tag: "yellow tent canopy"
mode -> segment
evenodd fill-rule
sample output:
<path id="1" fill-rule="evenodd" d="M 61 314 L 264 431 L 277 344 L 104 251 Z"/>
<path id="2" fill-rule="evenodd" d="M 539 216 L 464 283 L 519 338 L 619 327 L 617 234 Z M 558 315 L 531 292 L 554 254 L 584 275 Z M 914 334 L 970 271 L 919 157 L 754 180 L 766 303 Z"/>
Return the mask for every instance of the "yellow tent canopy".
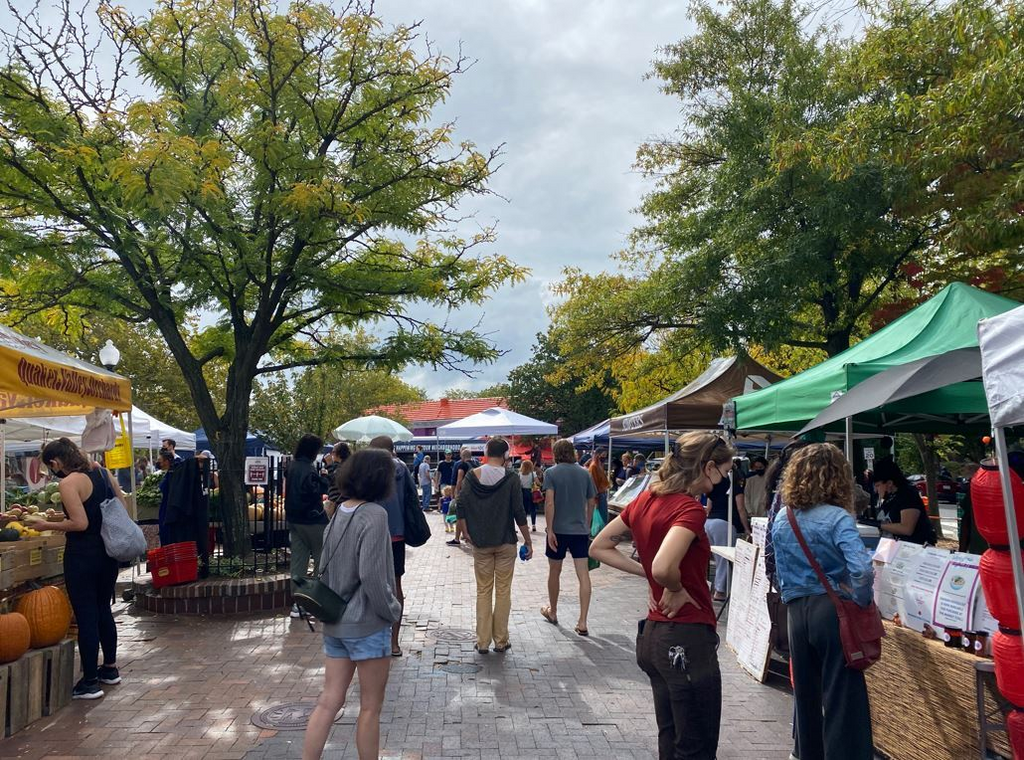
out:
<path id="1" fill-rule="evenodd" d="M 8 327 L 0 325 L 0 418 L 80 416 L 99 408 L 120 412 L 130 412 L 132 408 L 130 380 L 57 351 L 34 339 L 29 338 Z"/>

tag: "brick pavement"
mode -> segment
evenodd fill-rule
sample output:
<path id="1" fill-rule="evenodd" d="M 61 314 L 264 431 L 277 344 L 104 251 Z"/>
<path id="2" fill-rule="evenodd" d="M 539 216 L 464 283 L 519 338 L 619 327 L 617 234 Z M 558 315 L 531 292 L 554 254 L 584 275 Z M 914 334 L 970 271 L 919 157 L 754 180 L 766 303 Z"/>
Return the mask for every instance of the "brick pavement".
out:
<path id="1" fill-rule="evenodd" d="M 430 516 L 435 535 L 424 548 L 409 551 L 406 620 L 402 641 L 406 656 L 394 662 L 382 722 L 383 757 L 406 760 L 452 757 L 504 760 L 508 758 L 655 758 L 656 734 L 649 686 L 634 662 L 635 621 L 642 616 L 647 596 L 643 581 L 606 568 L 592 574 L 594 594 L 587 640 L 573 634 L 575 574 L 565 567 L 559 628 L 546 624 L 538 613 L 546 598 L 546 562 L 541 555 L 517 567 L 513 590 L 512 650 L 505 654 L 476 655 L 473 641 L 442 641 L 445 632 L 473 631 L 475 620 L 472 563 L 469 551 L 446 546 L 439 518 Z M 249 723 L 254 712 L 279 703 L 315 700 L 322 682 L 322 657 L 318 635 L 284 615 L 224 618 L 156 617 L 121 605 L 116 613 L 121 637 L 120 663 L 124 682 L 95 702 L 78 702 L 0 744 L 1 757 L 158 757 L 255 760 L 300 757 L 302 731 L 263 731 Z M 720 653 L 724 685 L 720 758 L 787 758 L 790 745 L 791 699 L 783 690 L 757 684 L 739 668 L 731 651 L 724 644 Z M 324 757 L 356 758 L 352 741 L 358 700 L 354 689 L 348 710 L 333 733 Z M 482 665 L 476 674 L 448 674 L 439 668 L 454 663 Z"/>

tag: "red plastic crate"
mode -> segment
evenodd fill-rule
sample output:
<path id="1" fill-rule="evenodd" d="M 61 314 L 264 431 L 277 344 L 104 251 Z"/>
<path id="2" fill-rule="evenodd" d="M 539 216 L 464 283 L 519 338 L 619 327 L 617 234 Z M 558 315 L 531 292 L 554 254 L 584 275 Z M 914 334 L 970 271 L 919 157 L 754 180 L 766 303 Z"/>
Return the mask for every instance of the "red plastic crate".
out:
<path id="1" fill-rule="evenodd" d="M 195 542 L 182 542 L 151 550 L 147 554 L 148 569 L 152 577 L 152 581 L 154 589 L 195 581 L 198 575 L 198 556 Z"/>

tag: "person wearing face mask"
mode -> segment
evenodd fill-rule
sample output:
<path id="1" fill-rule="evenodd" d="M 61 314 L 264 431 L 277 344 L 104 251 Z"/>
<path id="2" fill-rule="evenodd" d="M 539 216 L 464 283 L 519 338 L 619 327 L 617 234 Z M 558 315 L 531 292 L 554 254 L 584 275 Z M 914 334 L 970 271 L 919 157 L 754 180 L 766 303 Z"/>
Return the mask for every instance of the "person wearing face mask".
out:
<path id="1" fill-rule="evenodd" d="M 763 517 L 767 515 L 766 492 L 766 472 L 768 465 L 767 459 L 763 456 L 758 456 L 751 460 L 750 469 L 744 482 L 744 505 L 748 515 L 752 517 Z"/>
<path id="2" fill-rule="evenodd" d="M 650 679 L 655 705 L 660 760 L 682 757 L 711 760 L 716 757 L 720 728 L 722 683 L 717 654 L 719 640 L 710 591 L 706 580 L 712 548 L 705 528 L 707 520 L 703 507 L 696 497 L 710 492 L 729 470 L 735 452 L 720 435 L 695 431 L 680 437 L 646 489 L 601 531 L 592 544 L 591 556 L 608 565 L 647 579 L 649 587 L 649 613 L 640 623 L 637 641 L 637 662 Z M 629 545 L 635 542 L 639 563 L 618 550 L 619 544 Z"/>
<path id="3" fill-rule="evenodd" d="M 708 513 L 707 531 L 713 546 L 729 546 L 734 545 L 737 535 L 743 533 L 750 534 L 749 520 L 745 507 L 745 489 L 743 480 L 738 473 L 731 482 L 729 476 L 732 466 L 720 470 L 721 479 L 716 480 L 713 487 L 707 495 Z M 730 570 L 729 563 L 719 556 L 715 558 L 714 597 L 715 601 L 724 601 L 727 597 Z M 729 523 L 731 519 L 732 526 L 731 542 Z M 732 505 L 730 510 L 730 490 Z"/>
<path id="4" fill-rule="evenodd" d="M 919 493 L 907 480 L 897 464 L 892 459 L 876 461 L 874 472 L 874 489 L 880 500 L 878 507 L 878 516 L 881 523 L 880 528 L 883 532 L 896 538 L 918 544 L 935 545 L 937 538 L 935 531 Z"/>
<path id="5" fill-rule="evenodd" d="M 94 466 L 76 444 L 64 437 L 47 444 L 42 451 L 41 460 L 60 480 L 59 487 L 65 518 L 62 522 L 47 523 L 47 529 L 67 533 L 64 557 L 64 575 L 66 588 L 78 627 L 78 646 L 83 676 L 73 688 L 73 699 L 97 699 L 104 696 L 100 683 L 113 685 L 121 682 L 117 666 L 117 631 L 111 608 L 118 571 L 117 561 L 108 556 L 100 532 L 102 521 L 101 503 L 115 495 L 123 501 L 124 496 L 115 478 L 105 469 Z M 98 666 L 99 652 L 102 647 L 104 665 Z"/>

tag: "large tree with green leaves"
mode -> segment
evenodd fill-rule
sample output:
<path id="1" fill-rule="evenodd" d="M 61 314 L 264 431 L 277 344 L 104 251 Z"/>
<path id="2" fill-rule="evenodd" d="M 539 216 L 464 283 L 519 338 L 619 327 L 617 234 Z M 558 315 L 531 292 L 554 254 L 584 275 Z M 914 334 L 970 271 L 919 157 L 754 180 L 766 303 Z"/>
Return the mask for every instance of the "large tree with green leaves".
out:
<path id="1" fill-rule="evenodd" d="M 994 0 L 955 0 L 938 4 L 929 0 L 885 0 L 867 5 L 871 13 L 863 38 L 855 46 L 839 74 L 860 87 L 864 93 L 836 124 L 824 127 L 811 143 L 812 149 L 839 179 L 849 176 L 854 168 L 872 160 L 900 167 L 904 175 L 903 192 L 892 210 L 900 218 L 935 225 L 934 239 L 941 248 L 921 276 L 931 281 L 972 280 L 1016 298 L 1024 295 L 1024 73 L 1024 10 L 1020 3 Z"/>
<path id="2" fill-rule="evenodd" d="M 435 52 L 415 25 L 389 28 L 369 6 L 354 0 L 337 11 L 325 3 L 297 0 L 281 11 L 271 0 L 158 0 L 153 11 L 138 17 L 108 2 L 99 2 L 96 34 L 63 2 L 52 26 L 38 12 L 13 9 L 15 21 L 2 31 L 6 54 L 0 70 L 0 305 L 19 318 L 58 303 L 140 325 L 154 324 L 183 373 L 195 409 L 220 463 L 227 546 L 235 554 L 248 549 L 241 477 L 251 394 L 258 376 L 323 363 L 392 370 L 412 361 L 448 366 L 462 359 L 488 360 L 496 350 L 474 330 L 458 331 L 407 315 L 410 302 L 433 304 L 442 318 L 448 309 L 483 300 L 490 290 L 523 274 L 513 263 L 499 256 L 480 258 L 472 249 L 491 237 L 487 230 L 467 239 L 456 234 L 457 206 L 467 197 L 483 193 L 496 156 L 456 139 L 453 126 L 432 116 L 465 64 Z M 202 370 L 215 359 L 227 362 L 225 394 L 220 405 Z M 377 338 L 353 347 L 335 337 L 373 323 L 385 323 Z M 190 342 L 184 326 L 202 313 L 206 327 Z"/>
<path id="3" fill-rule="evenodd" d="M 840 178 L 797 148 L 813 131 L 836 126 L 861 92 L 837 75 L 847 47 L 830 30 L 810 28 L 807 11 L 789 0 L 732 0 L 722 6 L 696 1 L 690 10 L 695 33 L 661 51 L 653 72 L 667 95 L 680 99 L 684 121 L 675 133 L 640 147 L 637 166 L 657 183 L 639 206 L 645 220 L 634 233 L 632 249 L 622 256 L 620 274 L 584 276 L 571 270 L 558 288 L 567 301 L 553 312 L 557 324 L 571 343 L 588 333 L 615 354 L 647 341 L 654 349 L 667 345 L 683 357 L 702 345 L 718 352 L 735 345 L 814 349 L 822 356 L 840 353 L 861 333 L 869 315 L 902 276 L 902 267 L 925 250 L 930 232 L 928 221 L 901 219 L 890 213 L 905 184 L 904 171 L 871 159 L 855 164 Z"/>

